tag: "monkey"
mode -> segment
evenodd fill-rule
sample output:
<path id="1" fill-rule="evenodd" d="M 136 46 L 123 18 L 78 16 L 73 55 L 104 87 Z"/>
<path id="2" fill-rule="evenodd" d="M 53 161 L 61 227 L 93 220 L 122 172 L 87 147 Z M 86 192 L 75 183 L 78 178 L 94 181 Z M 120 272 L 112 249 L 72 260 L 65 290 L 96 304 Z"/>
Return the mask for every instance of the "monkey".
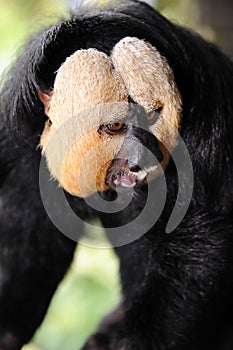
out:
<path id="1" fill-rule="evenodd" d="M 169 21 L 147 4 L 137 0 L 124 2 L 100 9 L 84 9 L 35 34 L 25 46 L 7 74 L 1 89 L 0 158 L 0 350 L 18 350 L 31 339 L 35 331 L 42 322 L 54 292 L 71 264 L 77 243 L 84 234 L 84 223 L 96 218 L 100 220 L 119 259 L 122 290 L 122 301 L 119 307 L 101 323 L 95 334 L 90 337 L 83 346 L 83 350 L 229 350 L 233 347 L 233 331 L 232 304 L 233 280 L 232 195 L 233 63 L 220 49 L 189 30 Z M 178 208 L 172 227 L 167 229 L 175 208 Z M 61 206 L 60 197 L 66 203 Z"/>

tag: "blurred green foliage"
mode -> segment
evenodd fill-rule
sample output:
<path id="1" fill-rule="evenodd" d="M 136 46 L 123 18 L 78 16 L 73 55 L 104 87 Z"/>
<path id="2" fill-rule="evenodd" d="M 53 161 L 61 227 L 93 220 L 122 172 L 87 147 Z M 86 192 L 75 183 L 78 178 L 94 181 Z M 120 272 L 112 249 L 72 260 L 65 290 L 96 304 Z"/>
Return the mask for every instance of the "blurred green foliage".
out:
<path id="1" fill-rule="evenodd" d="M 80 245 L 77 250 L 74 261 L 69 271 L 57 291 L 48 310 L 47 316 L 39 330 L 37 332 L 31 344 L 24 347 L 24 350 L 77 350 L 85 341 L 88 336 L 95 331 L 97 325 L 103 316 L 107 314 L 118 303 L 120 293 L 118 279 L 118 263 L 116 257 L 111 249 L 98 249 Z"/>
<path id="2" fill-rule="evenodd" d="M 17 51 L 27 39 L 30 35 L 44 25 L 55 22 L 56 18 L 67 13 L 68 9 L 68 3 L 63 0 L 7 0 L 9 1 L 0 0 L 0 72 L 4 69 L 9 62 L 11 62 Z"/>

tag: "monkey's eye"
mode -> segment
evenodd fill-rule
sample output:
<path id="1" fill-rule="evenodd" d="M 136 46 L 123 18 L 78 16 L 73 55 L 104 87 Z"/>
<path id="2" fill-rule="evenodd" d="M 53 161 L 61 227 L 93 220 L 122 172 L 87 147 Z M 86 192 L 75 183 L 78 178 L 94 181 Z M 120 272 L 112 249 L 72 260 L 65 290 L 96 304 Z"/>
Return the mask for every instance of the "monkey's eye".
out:
<path id="1" fill-rule="evenodd" d="M 125 132 L 127 128 L 126 124 L 125 124 L 121 122 L 115 122 L 117 123 L 113 123 L 105 125 L 100 126 L 99 131 L 101 133 L 105 132 L 106 133 L 113 135 L 121 134 L 121 133 Z"/>
<path id="2" fill-rule="evenodd" d="M 162 110 L 162 107 L 160 107 L 157 109 L 152 111 L 147 114 L 147 120 L 149 125 L 153 125 L 157 120 Z"/>
<path id="3" fill-rule="evenodd" d="M 109 124 L 108 123 L 107 128 L 111 131 L 117 132 L 122 130 L 122 128 L 123 130 L 125 126 L 126 125 L 120 122 L 119 123 L 115 123 Z"/>

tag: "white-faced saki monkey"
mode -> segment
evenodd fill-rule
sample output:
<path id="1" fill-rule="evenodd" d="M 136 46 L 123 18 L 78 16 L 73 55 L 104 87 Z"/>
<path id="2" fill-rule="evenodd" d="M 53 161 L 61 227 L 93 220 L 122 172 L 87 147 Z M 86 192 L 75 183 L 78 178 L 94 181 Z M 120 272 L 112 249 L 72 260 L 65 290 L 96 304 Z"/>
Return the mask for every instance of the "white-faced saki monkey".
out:
<path id="1" fill-rule="evenodd" d="M 29 341 L 42 321 L 55 291 L 71 263 L 77 242 L 84 234 L 84 223 L 98 219 L 106 230 L 106 234 L 119 258 L 122 289 L 122 301 L 117 309 L 101 323 L 95 334 L 88 339 L 83 349 L 88 350 L 233 350 L 233 344 L 233 162 L 233 62 L 216 47 L 194 33 L 168 21 L 150 6 L 139 1 L 126 1 L 108 8 L 79 10 L 68 18 L 40 31 L 31 38 L 7 73 L 1 88 L 0 118 L 0 350 L 18 350 Z M 61 192 L 67 205 L 63 207 L 59 200 Z M 169 230 L 167 225 L 177 207 Z M 73 307 L 78 314 L 79 303 Z M 45 182 L 44 171 L 48 176 Z"/>

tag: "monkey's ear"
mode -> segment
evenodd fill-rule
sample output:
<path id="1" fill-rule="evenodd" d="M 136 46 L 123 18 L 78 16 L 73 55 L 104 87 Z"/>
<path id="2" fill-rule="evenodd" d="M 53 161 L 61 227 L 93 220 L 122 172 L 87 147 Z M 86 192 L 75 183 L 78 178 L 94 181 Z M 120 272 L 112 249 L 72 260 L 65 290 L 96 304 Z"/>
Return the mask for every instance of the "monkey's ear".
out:
<path id="1" fill-rule="evenodd" d="M 41 101 L 44 105 L 45 114 L 48 115 L 49 111 L 51 98 L 52 96 L 53 90 L 49 90 L 49 91 L 45 93 L 41 91 L 36 91 L 38 92 L 38 96 Z"/>

